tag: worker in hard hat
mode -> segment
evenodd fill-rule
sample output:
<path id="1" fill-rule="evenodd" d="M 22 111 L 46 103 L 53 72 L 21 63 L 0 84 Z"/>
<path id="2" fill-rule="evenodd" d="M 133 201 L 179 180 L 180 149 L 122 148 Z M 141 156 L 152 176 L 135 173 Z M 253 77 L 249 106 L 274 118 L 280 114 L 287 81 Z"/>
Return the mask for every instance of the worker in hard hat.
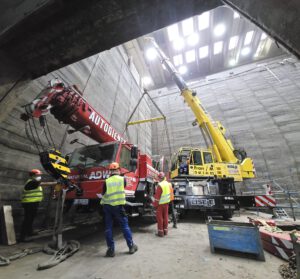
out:
<path id="1" fill-rule="evenodd" d="M 24 188 L 21 202 L 24 209 L 24 219 L 22 225 L 21 232 L 20 241 L 26 241 L 26 237 L 36 235 L 33 231 L 33 223 L 38 211 L 39 204 L 43 199 L 43 191 L 41 185 L 40 187 L 42 172 L 37 169 L 32 169 L 29 173 L 29 178 L 26 182 Z"/>
<path id="2" fill-rule="evenodd" d="M 116 162 L 114 162 L 109 165 L 109 169 L 111 173 L 110 177 L 106 179 L 103 189 L 101 203 L 103 206 L 104 215 L 105 219 L 105 235 L 108 248 L 106 254 L 107 257 L 115 257 L 115 244 L 113 238 L 113 220 L 116 219 L 120 225 L 129 250 L 129 254 L 134 254 L 138 249 L 137 245 L 133 242 L 132 238 L 132 234 L 130 228 L 128 224 L 128 219 L 125 211 L 124 206 L 126 202 L 125 195 L 125 191 L 126 181 L 124 177 L 120 176 L 120 165 Z"/>
<path id="3" fill-rule="evenodd" d="M 160 237 L 162 237 L 168 234 L 168 209 L 170 201 L 171 191 L 171 189 L 172 185 L 167 181 L 164 173 L 160 172 L 158 176 L 160 180 L 156 189 L 156 191 L 154 197 L 153 205 L 156 209 L 157 228 L 157 232 L 156 235 Z"/>

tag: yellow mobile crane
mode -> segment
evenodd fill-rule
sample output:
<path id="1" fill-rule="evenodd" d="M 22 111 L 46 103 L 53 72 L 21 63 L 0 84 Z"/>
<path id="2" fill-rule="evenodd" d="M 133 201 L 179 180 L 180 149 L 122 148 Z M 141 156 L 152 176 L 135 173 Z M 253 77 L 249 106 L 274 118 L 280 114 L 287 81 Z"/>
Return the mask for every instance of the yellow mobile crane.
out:
<path id="1" fill-rule="evenodd" d="M 234 182 L 255 177 L 255 169 L 252 159 L 247 156 L 245 151 L 235 149 L 230 140 L 226 138 L 225 133 L 226 131 L 220 122 L 214 122 L 203 107 L 198 97 L 196 92 L 191 90 L 153 38 L 147 38 L 147 43 L 151 45 L 157 52 L 162 64 L 168 71 L 181 92 L 182 97 L 191 109 L 196 119 L 192 124 L 199 126 L 207 146 L 206 148 L 181 147 L 173 156 L 170 176 L 175 187 L 175 196 L 182 201 L 181 204 L 177 204 L 176 208 L 187 209 L 199 209 L 207 211 L 207 208 L 221 210 L 222 215 L 230 217 L 232 210 L 237 208 L 239 202 L 236 195 Z M 228 195 L 224 201 L 224 196 Z M 248 205 L 253 204 L 251 201 Z"/>
<path id="2" fill-rule="evenodd" d="M 190 161 L 189 165 L 188 174 L 192 176 L 214 177 L 221 178 L 234 178 L 234 181 L 243 181 L 243 179 L 251 178 L 255 178 L 255 169 L 252 159 L 248 157 L 244 151 L 234 149 L 234 148 L 230 140 L 225 137 L 225 129 L 220 122 L 214 122 L 210 117 L 202 105 L 195 91 L 190 90 L 186 83 L 178 73 L 173 65 L 156 43 L 153 38 L 148 38 L 148 40 L 156 50 L 160 58 L 162 63 L 170 73 L 173 79 L 180 90 L 182 96 L 196 117 L 194 124 L 198 124 L 203 134 L 207 147 L 206 149 L 195 148 L 192 153 L 188 155 L 190 148 L 181 148 L 178 153 L 178 157 L 183 156 L 187 156 Z M 171 173 L 171 179 L 179 176 L 179 166 L 180 158 L 178 158 L 177 162 L 173 162 L 178 167 L 173 169 Z M 198 160 L 198 164 L 194 163 Z"/>

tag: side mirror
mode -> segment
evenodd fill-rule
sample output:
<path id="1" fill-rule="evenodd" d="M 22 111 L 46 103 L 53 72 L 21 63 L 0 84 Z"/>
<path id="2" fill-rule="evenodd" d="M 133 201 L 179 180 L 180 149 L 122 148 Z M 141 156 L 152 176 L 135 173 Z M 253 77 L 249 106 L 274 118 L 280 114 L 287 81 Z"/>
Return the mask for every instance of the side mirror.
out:
<path id="1" fill-rule="evenodd" d="M 138 147 L 134 145 L 133 147 L 132 145 L 131 152 L 131 158 L 134 159 L 138 159 Z"/>

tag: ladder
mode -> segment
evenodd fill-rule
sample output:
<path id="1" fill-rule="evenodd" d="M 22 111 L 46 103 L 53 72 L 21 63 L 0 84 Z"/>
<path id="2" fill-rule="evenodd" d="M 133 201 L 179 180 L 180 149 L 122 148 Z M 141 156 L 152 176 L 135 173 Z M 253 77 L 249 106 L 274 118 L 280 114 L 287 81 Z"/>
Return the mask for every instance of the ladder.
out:
<path id="1" fill-rule="evenodd" d="M 279 218 L 289 218 L 289 216 L 286 212 L 284 208 L 279 207 L 275 207 L 273 210 L 274 215 Z"/>

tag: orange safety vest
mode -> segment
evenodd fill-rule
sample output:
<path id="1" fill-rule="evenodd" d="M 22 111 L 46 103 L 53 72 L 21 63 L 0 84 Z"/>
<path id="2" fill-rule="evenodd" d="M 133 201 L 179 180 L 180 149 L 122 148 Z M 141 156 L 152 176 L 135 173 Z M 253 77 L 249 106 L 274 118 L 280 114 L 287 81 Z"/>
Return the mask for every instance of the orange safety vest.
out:
<path id="1" fill-rule="evenodd" d="M 170 189 L 170 201 L 173 201 L 174 199 L 174 191 L 171 183 L 169 183 Z"/>

